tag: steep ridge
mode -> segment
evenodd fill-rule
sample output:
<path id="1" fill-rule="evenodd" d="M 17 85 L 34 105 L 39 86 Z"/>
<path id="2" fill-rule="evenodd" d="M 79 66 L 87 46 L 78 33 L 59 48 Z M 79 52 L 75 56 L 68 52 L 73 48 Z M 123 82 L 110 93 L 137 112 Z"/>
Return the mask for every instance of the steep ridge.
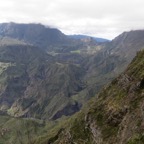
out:
<path id="1" fill-rule="evenodd" d="M 66 144 L 70 143 L 87 144 L 96 144 L 94 143 L 101 144 L 140 144 L 144 143 L 144 117 L 143 110 L 144 104 L 143 106 L 144 100 L 144 51 L 142 51 L 137 53 L 137 55 L 132 62 L 128 67 L 125 72 L 121 74 L 118 78 L 115 79 L 108 85 L 94 98 L 93 98 L 83 110 L 74 116 L 64 125 L 59 130 L 55 135 L 49 137 L 49 135 L 45 135 L 42 140 L 37 140 L 37 143 L 42 144 L 50 143 L 55 144 Z"/>
<path id="2" fill-rule="evenodd" d="M 0 24 L 0 36 L 4 37 L 8 37 L 24 41 L 26 43 L 46 49 L 49 47 L 47 46 L 59 44 L 63 42 L 68 42 L 65 40 L 67 40 L 66 36 L 61 32 L 58 29 L 46 27 L 44 25 L 38 24 L 19 24 L 11 22 L 12 23 L 4 23 Z"/>
<path id="3" fill-rule="evenodd" d="M 121 59 L 123 64 L 122 63 L 121 69 L 124 69 L 124 67 L 128 67 L 127 66 L 136 55 L 137 51 L 138 51 L 144 48 L 144 30 L 134 30 L 136 31 L 125 32 L 120 35 L 111 41 L 112 42 L 106 43 L 105 48 L 104 48 L 93 56 L 93 57 L 90 58 L 88 65 L 90 65 L 90 68 L 99 66 L 106 62 L 109 58 L 114 57 L 115 57 L 114 61 L 113 62 L 116 66 L 119 59 Z M 110 70 L 113 71 L 113 70 L 117 72 L 117 66 Z M 91 66 L 90 63 L 93 63 Z M 105 66 L 106 65 L 102 66 L 105 67 Z M 104 69 L 100 70 L 103 71 L 103 70 Z M 103 57 L 102 59 L 100 58 Z M 119 63 L 118 64 L 119 66 Z"/>
<path id="4" fill-rule="evenodd" d="M 87 89 L 85 92 L 85 90 L 80 93 L 79 93 L 77 97 L 87 97 L 88 99 L 93 95 L 99 92 L 99 91 L 104 85 L 112 80 L 122 72 L 123 72 L 139 50 L 144 49 L 144 30 L 134 30 L 136 31 L 125 32 L 120 35 L 113 40 L 109 42 L 104 43 L 100 45 L 100 50 L 97 51 L 93 53 L 86 53 L 88 54 L 80 53 L 74 54 L 72 53 L 56 55 L 56 58 L 60 61 L 66 61 L 72 63 L 80 64 L 85 69 L 86 73 L 84 77 L 85 82 L 86 80 L 87 85 Z M 98 49 L 99 46 L 94 46 Z M 86 94 L 88 96 L 83 96 Z M 94 49 L 94 47 L 90 49 Z"/>
<path id="5" fill-rule="evenodd" d="M 41 24 L 33 24 L 35 23 L 27 24 L 21 24 L 10 22 L 12 23 L 1 23 L 0 26 L 0 38 L 10 38 L 15 39 L 21 41 L 30 45 L 33 45 L 47 51 L 48 52 L 52 54 L 59 53 L 65 53 L 73 51 L 80 49 L 87 49 L 88 46 L 95 45 L 99 45 L 99 42 L 94 41 L 96 40 L 89 41 L 89 37 L 87 41 L 83 41 L 76 39 L 70 37 L 64 34 L 59 30 L 55 28 L 48 27 Z"/>
<path id="6" fill-rule="evenodd" d="M 126 64 L 132 60 L 135 56 L 137 51 L 142 50 L 140 49 L 144 48 L 144 41 L 143 43 L 144 35 L 144 30 L 134 30 L 136 31 L 125 32 L 120 35 L 113 40 L 110 44 L 109 46 L 110 48 L 110 53 L 113 54 L 121 56 L 119 57 L 123 57 L 125 58 L 127 63 Z"/>
<path id="7" fill-rule="evenodd" d="M 84 66 L 87 71 L 85 78 L 88 82 L 88 84 L 92 85 L 95 87 L 97 86 L 101 88 L 104 84 L 106 80 L 106 83 L 111 81 L 114 77 L 118 76 L 121 72 L 123 72 L 131 61 L 136 55 L 137 51 L 144 49 L 144 30 L 134 30 L 136 31 L 125 32 L 120 35 L 114 39 L 110 42 L 105 44 L 104 48 L 99 51 L 90 57 L 89 56 L 85 62 L 84 60 Z"/>
<path id="8" fill-rule="evenodd" d="M 39 48 L 27 45 L 5 45 L 0 47 L 0 109 L 2 113 L 6 113 L 12 116 L 19 117 L 29 117 L 47 119 L 56 119 L 64 115 L 70 115 L 74 113 L 80 109 L 81 105 L 78 101 L 72 99 L 71 96 L 75 94 L 81 90 L 85 87 L 85 85 L 81 78 L 84 72 L 82 68 L 77 65 L 60 63 L 56 61 L 53 57 L 47 54 Z"/>

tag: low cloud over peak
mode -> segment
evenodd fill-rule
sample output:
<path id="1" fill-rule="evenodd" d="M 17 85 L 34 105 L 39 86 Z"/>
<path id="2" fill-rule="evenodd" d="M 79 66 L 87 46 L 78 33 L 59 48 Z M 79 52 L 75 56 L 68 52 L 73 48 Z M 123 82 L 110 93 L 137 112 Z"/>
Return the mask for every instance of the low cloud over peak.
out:
<path id="1" fill-rule="evenodd" d="M 1 2 L 0 9 L 0 22 L 9 22 L 11 21 L 25 23 L 33 22 L 46 24 L 58 28 L 67 34 L 85 34 L 111 39 L 119 34 L 124 31 L 135 29 L 143 29 L 144 19 L 143 14 L 144 16 L 144 8 L 143 10 L 144 0 L 132 0 L 134 1 L 126 0 L 120 0 L 122 1 L 114 0 L 85 0 L 87 1 L 79 0 L 75 0 L 71 1 L 65 0 L 24 0 L 26 1 L 20 0 L 6 0 Z"/>

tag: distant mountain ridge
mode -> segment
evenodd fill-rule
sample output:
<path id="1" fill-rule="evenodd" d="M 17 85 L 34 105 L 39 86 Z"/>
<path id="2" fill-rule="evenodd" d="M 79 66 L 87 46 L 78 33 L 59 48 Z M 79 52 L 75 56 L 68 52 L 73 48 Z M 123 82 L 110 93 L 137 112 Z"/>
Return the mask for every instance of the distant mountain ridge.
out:
<path id="1" fill-rule="evenodd" d="M 0 26 L 0 36 L 5 37 L 10 37 L 15 39 L 22 40 L 22 41 L 32 45 L 40 47 L 46 49 L 48 49 L 48 46 L 66 42 L 67 38 L 62 32 L 55 28 L 50 28 L 45 26 L 41 24 L 32 24 L 34 23 L 28 24 L 19 24 L 15 23 L 11 22 L 13 23 L 1 23 Z"/>
<path id="2" fill-rule="evenodd" d="M 32 23 L 28 24 L 19 24 L 11 22 L 12 23 L 1 23 L 0 26 L 0 37 L 4 38 L 5 37 L 15 39 L 19 41 L 21 41 L 30 45 L 32 45 L 40 48 L 49 52 L 61 53 L 73 51 L 80 49 L 88 49 L 86 48 L 92 45 L 98 45 L 100 44 L 96 41 L 94 39 L 91 43 L 91 41 L 85 41 L 85 43 L 79 39 L 75 39 L 68 36 L 64 34 L 59 30 L 55 28 L 51 28 L 43 25 L 41 24 L 36 24 Z"/>
<path id="3" fill-rule="evenodd" d="M 92 37 L 94 36 L 83 35 L 79 35 L 81 34 L 77 35 L 76 34 L 74 35 L 67 35 L 71 38 L 84 40 L 82 39 L 93 39 L 97 42 L 106 42 L 110 41 L 110 40 L 102 38 Z"/>

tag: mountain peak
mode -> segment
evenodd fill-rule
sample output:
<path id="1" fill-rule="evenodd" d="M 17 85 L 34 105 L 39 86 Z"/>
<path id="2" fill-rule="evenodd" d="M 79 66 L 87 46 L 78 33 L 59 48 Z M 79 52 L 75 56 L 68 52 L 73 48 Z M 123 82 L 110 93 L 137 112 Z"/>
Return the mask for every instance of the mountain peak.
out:
<path id="1" fill-rule="evenodd" d="M 55 28 L 53 28 L 47 27 L 41 24 L 29 23 L 31 24 L 19 24 L 11 22 L 12 23 L 1 23 L 0 26 L 0 36 L 13 38 L 16 39 L 21 40 L 29 44 L 32 44 L 36 46 L 41 47 L 45 49 L 47 49 L 48 45 L 52 45 L 60 43 L 65 41 L 66 37 L 62 32 Z"/>

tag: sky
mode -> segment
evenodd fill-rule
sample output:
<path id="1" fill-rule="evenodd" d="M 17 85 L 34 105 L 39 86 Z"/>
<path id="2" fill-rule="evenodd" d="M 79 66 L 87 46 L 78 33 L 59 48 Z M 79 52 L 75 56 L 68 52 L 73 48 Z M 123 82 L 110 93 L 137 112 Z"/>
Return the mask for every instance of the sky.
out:
<path id="1" fill-rule="evenodd" d="M 6 22 L 29 23 L 40 23 L 52 27 L 60 29 L 63 33 L 68 34 L 83 34 L 98 37 L 110 39 L 114 38 L 123 32 L 133 30 L 140 29 L 144 29 L 144 0 L 0 0 L 0 23 Z"/>

